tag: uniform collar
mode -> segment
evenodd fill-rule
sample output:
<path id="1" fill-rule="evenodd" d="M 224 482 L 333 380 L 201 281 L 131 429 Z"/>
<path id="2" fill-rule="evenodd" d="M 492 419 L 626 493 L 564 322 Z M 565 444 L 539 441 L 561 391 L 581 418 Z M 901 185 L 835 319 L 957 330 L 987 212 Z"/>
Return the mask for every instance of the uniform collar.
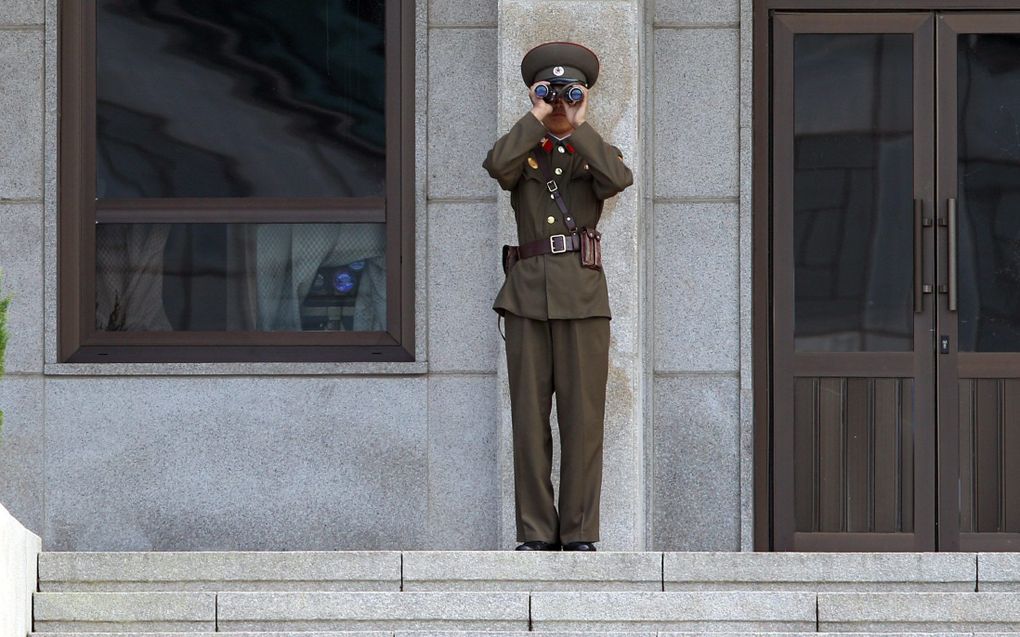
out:
<path id="1" fill-rule="evenodd" d="M 575 153 L 574 147 L 566 140 L 571 135 L 568 135 L 560 139 L 548 131 L 539 144 L 545 152 L 550 153 L 552 152 L 554 145 L 560 145 L 565 147 L 567 152 L 571 154 Z"/>

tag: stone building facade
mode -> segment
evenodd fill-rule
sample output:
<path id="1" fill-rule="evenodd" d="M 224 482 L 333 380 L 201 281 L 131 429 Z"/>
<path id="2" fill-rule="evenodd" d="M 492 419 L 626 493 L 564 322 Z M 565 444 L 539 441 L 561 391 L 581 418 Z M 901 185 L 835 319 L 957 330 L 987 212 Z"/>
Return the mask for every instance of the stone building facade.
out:
<path id="1" fill-rule="evenodd" d="M 517 67 L 524 51 L 543 40 L 570 39 L 591 46 L 604 62 L 588 118 L 604 137 L 624 150 L 636 184 L 608 204 L 601 226 L 613 315 L 600 548 L 611 550 L 752 550 L 753 542 L 751 311 L 751 0 L 418 0 L 414 14 L 414 360 L 393 362 L 68 363 L 58 350 L 58 153 L 60 113 L 58 0 L 18 0 L 0 5 L 0 261 L 5 289 L 13 295 L 6 375 L 0 385 L 0 406 L 7 414 L 0 444 L 0 501 L 52 550 L 108 550 L 508 548 L 514 544 L 509 408 L 504 351 L 491 303 L 500 282 L 499 246 L 515 239 L 508 198 L 480 167 L 488 147 L 529 106 Z"/>

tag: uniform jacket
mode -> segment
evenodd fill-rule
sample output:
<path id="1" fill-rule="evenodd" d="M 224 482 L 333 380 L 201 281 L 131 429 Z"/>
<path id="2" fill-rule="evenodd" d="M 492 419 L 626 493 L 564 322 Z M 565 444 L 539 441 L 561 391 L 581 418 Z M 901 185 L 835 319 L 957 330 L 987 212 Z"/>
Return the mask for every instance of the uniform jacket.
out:
<path id="1" fill-rule="evenodd" d="M 569 251 L 557 254 L 547 254 L 521 259 L 510 269 L 492 307 L 501 316 L 507 311 L 518 315 L 540 320 L 583 318 L 595 316 L 611 317 L 605 272 L 581 266 L 579 251 Z M 569 234 L 560 211 L 548 190 L 541 170 L 530 166 L 527 160 L 530 154 L 547 153 L 540 144 L 549 131 L 530 111 L 520 118 L 507 133 L 498 139 L 488 153 L 482 165 L 504 190 L 510 191 L 519 244 L 558 234 Z M 633 183 L 632 171 L 624 163 L 620 149 L 605 142 L 586 120 L 561 142 L 551 135 L 550 170 L 561 168 L 563 173 L 554 177 L 569 212 L 578 228 L 595 227 L 601 216 L 605 199 L 615 195 Z M 571 145 L 574 152 L 560 152 L 557 147 Z"/>

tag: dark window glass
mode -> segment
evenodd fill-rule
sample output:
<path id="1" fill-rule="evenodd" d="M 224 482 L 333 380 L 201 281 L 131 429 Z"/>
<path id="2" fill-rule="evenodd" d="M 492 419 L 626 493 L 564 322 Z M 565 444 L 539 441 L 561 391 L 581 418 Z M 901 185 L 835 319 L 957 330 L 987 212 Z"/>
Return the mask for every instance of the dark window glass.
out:
<path id="1" fill-rule="evenodd" d="M 912 349 L 911 277 L 912 273 L 912 37 L 908 34 L 799 34 L 795 36 L 794 89 L 794 201 L 795 349 L 799 351 L 902 351 Z"/>
<path id="2" fill-rule="evenodd" d="M 385 224 L 186 224 L 106 224 L 97 226 L 96 328 L 105 331 L 385 331 L 386 322 Z"/>
<path id="3" fill-rule="evenodd" d="M 1020 352 L 1020 36 L 1013 34 L 965 34 L 958 37 L 958 201 L 959 347 L 961 351 Z"/>
<path id="4" fill-rule="evenodd" d="M 96 197 L 101 198 L 176 197 L 324 197 L 383 196 L 385 171 L 385 132 L 384 1 L 378 0 L 98 0 L 97 9 Z"/>

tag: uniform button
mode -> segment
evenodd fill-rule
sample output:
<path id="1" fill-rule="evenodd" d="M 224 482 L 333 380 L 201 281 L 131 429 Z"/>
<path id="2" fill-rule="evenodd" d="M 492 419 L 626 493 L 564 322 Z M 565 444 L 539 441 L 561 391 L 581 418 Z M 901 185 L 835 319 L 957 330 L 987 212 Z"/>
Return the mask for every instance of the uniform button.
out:
<path id="1" fill-rule="evenodd" d="M 564 147 L 563 146 L 559 146 L 558 148 L 558 152 L 563 153 L 565 153 L 566 152 Z"/>
<path id="2" fill-rule="evenodd" d="M 561 175 L 563 171 L 562 168 L 557 167 L 554 172 L 558 175 Z"/>
<path id="3" fill-rule="evenodd" d="M 553 216 L 549 216 L 548 218 L 547 216 L 547 221 L 550 225 L 551 224 L 555 223 L 555 219 Z"/>

